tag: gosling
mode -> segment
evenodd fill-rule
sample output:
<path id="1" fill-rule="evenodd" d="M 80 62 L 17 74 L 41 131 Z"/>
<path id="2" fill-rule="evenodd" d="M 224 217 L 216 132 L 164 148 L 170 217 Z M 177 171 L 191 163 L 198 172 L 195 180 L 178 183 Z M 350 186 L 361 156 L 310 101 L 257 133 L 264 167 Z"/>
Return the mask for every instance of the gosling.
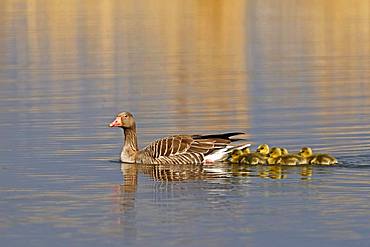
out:
<path id="1" fill-rule="evenodd" d="M 295 165 L 299 165 L 304 163 L 304 159 L 297 155 L 291 154 L 290 155 L 286 149 L 277 147 L 273 147 L 272 149 L 271 147 L 271 152 L 269 153 L 268 164 L 273 165 L 291 165 L 291 166 Z"/>
<path id="2" fill-rule="evenodd" d="M 289 154 L 288 150 L 285 148 L 280 147 L 280 148 L 282 155 L 286 155 Z"/>
<path id="3" fill-rule="evenodd" d="M 281 156 L 276 160 L 276 164 L 279 165 L 287 165 L 292 166 L 305 164 L 305 161 L 301 156 L 292 154 L 288 154 L 286 155 Z"/>
<path id="4" fill-rule="evenodd" d="M 258 146 L 256 152 L 257 153 L 261 154 L 263 156 L 267 157 L 268 153 L 269 155 L 270 149 L 268 144 L 262 144 Z"/>
<path id="5" fill-rule="evenodd" d="M 272 147 L 268 155 L 267 163 L 270 165 L 272 165 L 276 164 L 276 162 L 283 154 L 283 152 L 281 148 L 277 147 Z"/>
<path id="6" fill-rule="evenodd" d="M 262 165 L 266 164 L 266 158 L 262 156 L 258 153 L 249 153 L 251 154 L 244 155 L 241 157 L 240 162 L 241 164 L 254 165 Z"/>
<path id="7" fill-rule="evenodd" d="M 334 157 L 328 154 L 313 154 L 313 152 L 311 148 L 307 147 L 303 147 L 299 153 L 299 155 L 306 159 L 306 162 L 313 165 L 334 165 L 338 163 L 337 159 Z"/>
<path id="8" fill-rule="evenodd" d="M 281 156 L 283 156 L 289 154 L 288 150 L 286 148 L 278 147 L 272 147 L 268 155 L 268 159 L 267 160 L 269 165 L 277 164 L 276 163 L 277 159 Z"/>
<path id="9" fill-rule="evenodd" d="M 260 145 L 255 153 L 251 153 L 249 149 L 248 151 L 250 152 L 242 152 L 244 153 L 240 160 L 240 163 L 250 165 L 261 165 L 266 164 L 267 157 L 263 154 L 259 152 Z M 264 147 L 265 149 L 267 145 L 267 151 L 269 148 L 267 144 L 266 143 Z M 265 153 L 265 151 L 262 152 Z"/>
<path id="10" fill-rule="evenodd" d="M 238 149 L 236 149 L 232 151 L 229 155 L 227 159 L 228 162 L 233 163 L 239 163 L 240 159 L 243 154 L 243 151 Z"/>

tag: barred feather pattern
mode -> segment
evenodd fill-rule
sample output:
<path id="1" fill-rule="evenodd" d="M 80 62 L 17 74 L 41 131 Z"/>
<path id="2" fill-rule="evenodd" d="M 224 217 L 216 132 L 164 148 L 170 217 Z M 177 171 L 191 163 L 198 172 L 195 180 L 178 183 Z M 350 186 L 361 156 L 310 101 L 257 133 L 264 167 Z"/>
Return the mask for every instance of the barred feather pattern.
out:
<path id="1" fill-rule="evenodd" d="M 150 144 L 145 148 L 137 153 L 136 160 L 137 163 L 157 164 L 199 164 L 203 162 L 205 156 L 219 149 L 225 148 L 232 140 L 228 138 L 230 136 L 217 135 L 207 136 L 193 135 L 195 136 L 187 135 L 179 135 L 175 136 L 172 136 L 158 140 Z"/>

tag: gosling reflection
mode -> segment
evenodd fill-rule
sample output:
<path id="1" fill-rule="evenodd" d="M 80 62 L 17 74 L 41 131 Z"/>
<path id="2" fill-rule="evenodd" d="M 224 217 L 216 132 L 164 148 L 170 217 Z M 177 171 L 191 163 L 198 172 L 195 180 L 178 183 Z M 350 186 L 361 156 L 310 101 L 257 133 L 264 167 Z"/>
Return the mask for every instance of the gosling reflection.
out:
<path id="1" fill-rule="evenodd" d="M 258 168 L 258 176 L 262 178 L 281 179 L 287 178 L 288 177 L 287 175 L 288 171 L 280 166 L 273 166 L 265 167 L 267 166 L 263 166 Z"/>
<path id="2" fill-rule="evenodd" d="M 258 176 L 262 178 L 279 179 L 285 179 L 291 177 L 299 177 L 303 180 L 310 180 L 313 174 L 313 167 L 311 166 L 288 167 L 284 166 L 262 166 L 257 168 L 258 172 Z"/>
<path id="3" fill-rule="evenodd" d="M 313 174 L 313 168 L 310 166 L 302 166 L 300 170 L 301 170 L 301 176 L 302 180 L 310 180 Z"/>

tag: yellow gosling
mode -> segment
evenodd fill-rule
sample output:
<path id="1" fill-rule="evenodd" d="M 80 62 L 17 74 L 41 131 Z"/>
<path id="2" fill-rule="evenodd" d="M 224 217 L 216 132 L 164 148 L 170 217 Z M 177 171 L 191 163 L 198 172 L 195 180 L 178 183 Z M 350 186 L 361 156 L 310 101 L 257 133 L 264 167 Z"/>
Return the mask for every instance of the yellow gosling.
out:
<path id="1" fill-rule="evenodd" d="M 281 152 L 281 154 L 280 156 L 275 158 L 275 164 L 280 165 L 285 165 L 289 166 L 302 165 L 307 164 L 305 158 L 297 154 L 289 154 L 288 150 L 285 148 L 280 148 Z"/>
<path id="2" fill-rule="evenodd" d="M 280 148 L 281 152 L 282 155 L 286 155 L 289 154 L 288 150 L 285 148 Z"/>
<path id="3" fill-rule="evenodd" d="M 328 154 L 318 154 L 313 156 L 316 156 L 311 160 L 310 164 L 317 165 L 334 165 L 338 163 L 337 159 L 334 157 Z"/>
<path id="4" fill-rule="evenodd" d="M 266 162 L 267 157 L 264 156 L 259 153 L 248 153 L 250 154 L 243 155 L 240 160 L 241 165 L 242 164 L 253 165 L 261 165 L 266 164 L 267 160 Z"/>
<path id="5" fill-rule="evenodd" d="M 310 164 L 312 159 L 313 159 L 313 153 L 311 148 L 307 147 L 303 147 L 298 154 L 300 156 L 304 159 L 305 163 L 306 164 Z"/>
<path id="6" fill-rule="evenodd" d="M 272 147 L 270 152 L 268 156 L 267 163 L 270 165 L 276 164 L 276 162 L 278 159 L 278 158 L 282 156 L 282 149 L 278 147 Z"/>
<path id="7" fill-rule="evenodd" d="M 245 147 L 247 148 L 244 148 L 241 150 L 243 154 L 244 155 L 252 153 L 251 152 L 250 148 L 249 147 Z"/>
<path id="8" fill-rule="evenodd" d="M 266 164 L 267 157 L 266 155 L 268 154 L 269 148 L 267 144 L 263 144 L 263 145 L 258 146 L 257 150 L 255 153 L 251 153 L 250 149 L 246 150 L 243 150 L 243 154 L 241 158 L 240 157 L 240 162 L 241 164 L 250 165 L 262 165 Z"/>
<path id="9" fill-rule="evenodd" d="M 299 154 L 306 159 L 309 163 L 309 164 L 318 165 L 334 165 L 338 163 L 337 159 L 334 157 L 328 154 L 313 154 L 313 152 L 311 148 L 307 147 L 303 147 L 300 152 Z"/>
<path id="10" fill-rule="evenodd" d="M 243 154 L 243 151 L 239 150 L 240 149 L 236 149 L 234 150 L 233 150 L 227 159 L 228 162 L 233 163 L 239 163 L 240 159 Z"/>
<path id="11" fill-rule="evenodd" d="M 266 144 L 263 144 L 259 145 L 256 151 L 256 153 L 259 153 L 263 155 L 263 156 L 267 156 L 269 154 L 270 150 L 269 146 Z"/>
<path id="12" fill-rule="evenodd" d="M 303 164 L 306 162 L 304 160 L 301 156 L 292 154 L 288 154 L 283 156 L 282 156 L 277 159 L 276 164 L 281 165 L 289 165 L 291 166 Z"/>

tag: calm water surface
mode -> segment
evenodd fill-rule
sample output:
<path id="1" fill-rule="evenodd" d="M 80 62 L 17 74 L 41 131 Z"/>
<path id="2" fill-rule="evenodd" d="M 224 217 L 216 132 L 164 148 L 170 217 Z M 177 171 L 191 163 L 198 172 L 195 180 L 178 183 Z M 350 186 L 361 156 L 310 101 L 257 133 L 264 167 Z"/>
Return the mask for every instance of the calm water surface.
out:
<path id="1" fill-rule="evenodd" d="M 0 7 L 0 246 L 127 246 L 131 245 L 164 246 L 266 246 L 270 244 L 277 246 L 369 246 L 370 225 L 370 1 L 292 1 L 255 0 L 245 1 L 34 1 L 2 0 Z M 266 143 L 285 146 L 293 151 L 308 144 L 317 151 L 333 153 L 341 163 L 335 167 L 242 167 L 220 164 L 209 166 L 156 166 L 120 164 L 118 160 L 121 142 L 120 130 L 106 128 L 114 115 L 123 110 L 134 112 L 138 122 L 139 140 L 141 147 L 158 137 L 179 133 L 214 133 L 228 131 L 246 131 L 252 144 Z"/>

